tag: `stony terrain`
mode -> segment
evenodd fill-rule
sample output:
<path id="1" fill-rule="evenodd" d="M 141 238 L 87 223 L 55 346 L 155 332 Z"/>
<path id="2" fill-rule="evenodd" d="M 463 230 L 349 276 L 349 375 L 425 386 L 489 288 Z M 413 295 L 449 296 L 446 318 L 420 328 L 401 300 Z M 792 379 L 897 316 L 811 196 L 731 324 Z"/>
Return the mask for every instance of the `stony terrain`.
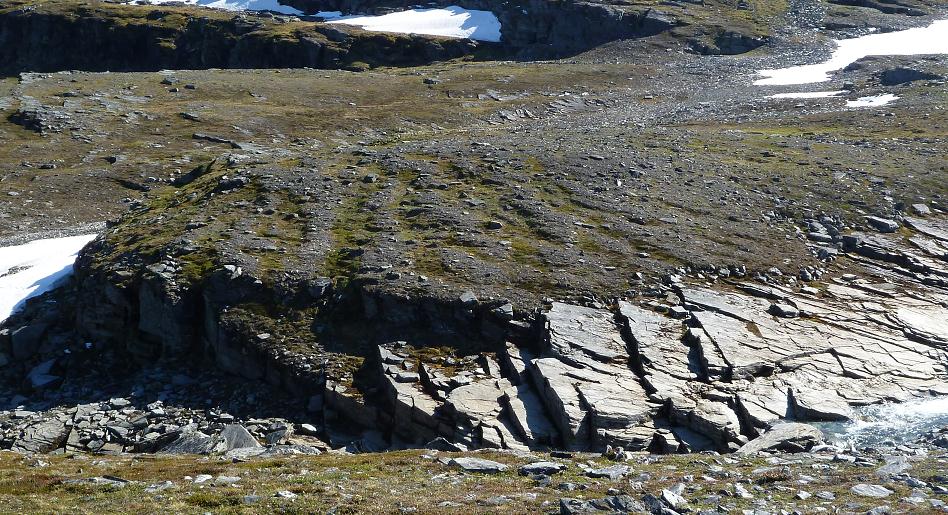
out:
<path id="1" fill-rule="evenodd" d="M 782 513 L 932 513 L 944 507 L 946 457 L 927 456 L 887 456 L 819 451 L 811 454 L 761 458 L 698 455 L 642 456 L 620 463 L 589 455 L 534 455 L 490 452 L 467 454 L 432 450 L 375 454 L 300 456 L 275 456 L 248 461 L 209 457 L 144 455 L 128 456 L 23 456 L 5 452 L 0 455 L 0 507 L 5 510 L 100 512 L 105 505 L 112 511 L 203 513 L 209 512 L 374 513 L 556 513 L 568 514 L 621 512 L 632 513 Z"/>
<path id="2" fill-rule="evenodd" d="M 946 14 L 936 2 L 744 2 L 592 4 L 564 2 L 563 11 L 593 9 L 622 27 L 583 49 L 590 27 L 577 23 L 559 48 L 537 48 L 559 6 L 537 1 L 530 24 L 503 6 L 505 45 L 349 31 L 343 37 L 319 22 L 176 7 L 93 5 L 70 1 L 6 3 L 0 10 L 0 42 L 66 23 L 85 44 L 70 54 L 54 37 L 2 45 L 0 67 L 13 75 L 0 83 L 0 241 L 9 242 L 57 234 L 101 233 L 81 254 L 72 282 L 35 300 L 0 326 L 0 446 L 29 456 L 0 456 L 0 503 L 9 511 L 118 502 L 119 510 L 203 509 L 470 512 L 684 511 L 685 499 L 693 509 L 757 512 L 890 509 L 925 512 L 945 507 L 945 434 L 913 435 L 874 449 L 826 443 L 811 423 L 858 420 L 864 406 L 948 396 L 948 122 L 945 56 L 869 57 L 811 89 L 846 91 L 838 99 L 771 99 L 766 96 L 801 88 L 752 86 L 756 70 L 824 58 L 829 38 L 923 25 Z M 455 470 L 473 456 L 511 465 L 495 476 Z M 879 109 L 846 108 L 846 100 L 892 92 L 900 99 Z M 299 3 L 307 12 L 333 8 L 382 11 L 398 4 Z M 633 13 L 655 20 L 659 9 L 669 25 L 636 33 Z M 447 485 L 451 493 L 418 500 L 418 485 Z M 560 466 L 516 475 L 517 466 L 550 459 Z M 33 69 L 50 48 L 60 48 L 61 63 Z M 125 48 L 105 61 L 88 59 L 116 41 Z M 386 481 L 395 481 L 388 501 L 378 501 Z"/>

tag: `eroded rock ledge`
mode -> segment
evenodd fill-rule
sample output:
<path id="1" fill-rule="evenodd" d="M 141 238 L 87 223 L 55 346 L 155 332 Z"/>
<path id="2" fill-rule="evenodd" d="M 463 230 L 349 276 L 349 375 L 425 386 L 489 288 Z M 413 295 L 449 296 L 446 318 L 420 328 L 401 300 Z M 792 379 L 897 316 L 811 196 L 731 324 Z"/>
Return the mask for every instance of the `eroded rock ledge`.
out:
<path id="1" fill-rule="evenodd" d="M 59 2 L 37 5 L 26 2 L 16 2 L 0 7 L 0 73 L 43 72 L 80 69 L 90 71 L 152 71 L 168 69 L 247 68 L 279 68 L 362 69 L 377 65 L 408 66 L 455 58 L 471 54 L 478 45 L 470 40 L 368 32 L 352 27 L 340 27 L 301 21 L 297 18 L 248 13 L 235 13 L 190 7 L 158 7 L 76 2 Z"/>
<path id="2" fill-rule="evenodd" d="M 715 286 L 676 277 L 636 298 L 589 306 L 550 302 L 534 312 L 524 312 L 503 301 L 481 301 L 468 293 L 456 299 L 391 295 L 369 287 L 317 279 L 264 282 L 231 265 L 212 269 L 200 282 L 182 280 L 180 271 L 158 262 L 137 273 L 94 269 L 90 256 L 103 249 L 101 240 L 79 260 L 77 287 L 58 293 L 60 304 L 40 299 L 0 330 L 0 343 L 13 362 L 4 370 L 7 379 L 26 376 L 36 390 L 57 383 L 56 370 L 67 370 L 83 352 L 116 352 L 136 360 L 172 362 L 204 355 L 224 371 L 275 385 L 309 407 L 313 430 L 334 445 L 346 445 L 368 430 L 375 435 L 372 449 L 440 443 L 449 448 L 564 449 L 601 451 L 610 447 L 658 452 L 735 451 L 783 421 L 848 421 L 862 405 L 948 394 L 948 290 L 948 226 L 943 215 L 903 219 L 912 236 L 881 233 L 845 236 L 844 247 L 872 275 L 862 278 L 850 274 L 799 288 L 731 280 Z M 73 333 L 54 321 L 74 315 Z M 310 331 L 301 344 L 291 331 L 301 326 Z M 155 448 L 130 439 L 127 450 Z"/>

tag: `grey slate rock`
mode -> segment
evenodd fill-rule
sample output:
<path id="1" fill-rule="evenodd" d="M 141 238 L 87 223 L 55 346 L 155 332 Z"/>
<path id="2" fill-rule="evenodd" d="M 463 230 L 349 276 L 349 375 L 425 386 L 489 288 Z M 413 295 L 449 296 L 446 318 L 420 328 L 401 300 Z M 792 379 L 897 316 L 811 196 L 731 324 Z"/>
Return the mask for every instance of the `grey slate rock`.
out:
<path id="1" fill-rule="evenodd" d="M 903 473 L 911 469 L 913 467 L 905 456 L 889 456 L 885 458 L 886 464 L 876 470 L 876 474 L 881 477 L 885 477 Z"/>
<path id="2" fill-rule="evenodd" d="M 170 454 L 207 454 L 222 451 L 227 447 L 222 438 L 217 437 L 213 437 L 198 431 L 188 431 L 179 435 L 178 438 L 160 450 L 161 453 Z"/>
<path id="3" fill-rule="evenodd" d="M 896 221 L 879 217 L 871 216 L 866 219 L 868 224 L 879 232 L 888 233 L 892 233 L 898 230 L 900 226 Z"/>
<path id="4" fill-rule="evenodd" d="M 743 446 L 736 453 L 740 454 L 751 454 L 759 452 L 773 452 L 777 451 L 792 452 L 801 452 L 809 449 L 823 441 L 823 436 L 821 431 L 815 427 L 808 424 L 790 422 L 788 423 L 780 423 L 773 426 L 766 432 Z"/>
<path id="5" fill-rule="evenodd" d="M 781 303 L 776 303 L 771 306 L 769 311 L 772 315 L 783 318 L 795 318 L 799 316 L 799 311 L 796 307 L 789 304 Z"/>
<path id="6" fill-rule="evenodd" d="M 249 432 L 244 426 L 237 424 L 230 424 L 225 426 L 219 436 L 224 439 L 225 450 L 229 451 L 234 449 L 243 448 L 255 448 L 262 447 L 259 443 Z"/>
<path id="7" fill-rule="evenodd" d="M 450 460 L 449 465 L 458 467 L 467 472 L 493 474 L 503 472 L 509 469 L 507 465 L 493 461 L 484 459 L 467 457 L 458 457 Z"/>
<path id="8" fill-rule="evenodd" d="M 626 495 L 614 495 L 600 499 L 586 500 L 566 498 L 560 499 L 560 509 L 559 513 L 562 515 L 575 515 L 593 513 L 641 513 L 646 512 L 645 506 L 641 503 Z"/>
<path id="9" fill-rule="evenodd" d="M 624 465 L 612 465 L 614 466 L 596 469 L 590 469 L 586 471 L 586 476 L 594 478 L 607 478 L 613 480 L 620 479 L 631 472 L 631 467 Z"/>
<path id="10" fill-rule="evenodd" d="M 537 474 L 544 475 L 553 475 L 565 469 L 566 465 L 557 462 L 541 461 L 522 465 L 518 470 L 519 475 L 533 475 Z"/>
<path id="11" fill-rule="evenodd" d="M 850 492 L 858 496 L 877 498 L 885 498 L 895 492 L 879 485 L 858 484 L 850 488 Z"/>
<path id="12" fill-rule="evenodd" d="M 44 420 L 32 424 L 23 429 L 19 437 L 14 440 L 11 450 L 19 452 L 42 453 L 46 453 L 59 448 L 63 445 L 69 434 L 70 428 L 65 425 L 65 423 L 55 418 Z"/>
<path id="13" fill-rule="evenodd" d="M 50 359 L 38 365 L 31 369 L 27 376 L 31 387 L 35 389 L 51 388 L 61 381 L 61 377 L 51 374 L 52 369 L 56 362 L 56 359 Z"/>

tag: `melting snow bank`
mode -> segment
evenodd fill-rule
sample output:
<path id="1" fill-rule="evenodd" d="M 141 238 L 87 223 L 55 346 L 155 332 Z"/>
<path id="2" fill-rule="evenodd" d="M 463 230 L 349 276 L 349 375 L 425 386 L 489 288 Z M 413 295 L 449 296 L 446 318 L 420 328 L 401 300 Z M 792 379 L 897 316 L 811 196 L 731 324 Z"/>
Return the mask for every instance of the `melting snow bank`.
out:
<path id="1" fill-rule="evenodd" d="M 158 5 L 172 3 L 182 3 L 188 5 L 192 5 L 236 11 L 271 11 L 283 14 L 300 16 L 305 13 L 292 7 L 279 4 L 278 0 L 136 0 L 129 3 Z"/>
<path id="2" fill-rule="evenodd" d="M 891 94 L 881 94 L 881 95 L 862 97 L 855 100 L 847 101 L 847 107 L 876 107 L 883 106 L 899 98 L 898 96 Z"/>
<path id="3" fill-rule="evenodd" d="M 61 279 L 70 274 L 77 254 L 88 242 L 95 238 L 95 234 L 36 240 L 25 244 L 0 248 L 0 321 L 4 320 L 19 308 L 25 300 L 54 288 Z"/>
<path id="4" fill-rule="evenodd" d="M 849 422 L 821 423 L 816 425 L 822 429 L 828 440 L 857 447 L 876 446 L 909 443 L 916 440 L 925 433 L 948 425 L 948 395 L 914 400 L 903 403 L 888 403 L 869 406 L 861 409 L 857 420 Z"/>
<path id="5" fill-rule="evenodd" d="M 329 22 L 357 26 L 370 31 L 416 34 L 470 39 L 489 42 L 499 42 L 501 38 L 501 24 L 495 14 L 489 11 L 465 9 L 457 6 L 451 6 L 443 8 L 411 9 L 378 16 L 344 15 L 338 11 L 323 11 L 316 13 L 317 17 L 323 18 Z M 289 6 L 281 5 L 278 0 L 134 0 L 128 3 L 155 5 L 174 3 L 237 11 L 271 11 L 283 14 L 301 16 L 303 12 Z"/>
<path id="6" fill-rule="evenodd" d="M 839 70 L 864 57 L 872 55 L 903 55 L 948 54 L 948 20 L 939 20 L 926 27 L 886 33 L 875 33 L 861 37 L 836 41 L 837 47 L 830 59 L 822 63 L 778 69 L 762 70 L 757 73 L 766 77 L 755 81 L 754 85 L 787 85 L 815 83 L 828 81 L 830 72 Z"/>
<path id="7" fill-rule="evenodd" d="M 464 9 L 456 5 L 443 8 L 425 9 L 413 9 L 377 16 L 342 16 L 337 12 L 321 12 L 316 15 L 331 19 L 330 23 L 354 25 L 370 31 L 391 32 L 463 38 L 492 42 L 499 42 L 501 38 L 501 25 L 495 14 L 489 11 Z"/>

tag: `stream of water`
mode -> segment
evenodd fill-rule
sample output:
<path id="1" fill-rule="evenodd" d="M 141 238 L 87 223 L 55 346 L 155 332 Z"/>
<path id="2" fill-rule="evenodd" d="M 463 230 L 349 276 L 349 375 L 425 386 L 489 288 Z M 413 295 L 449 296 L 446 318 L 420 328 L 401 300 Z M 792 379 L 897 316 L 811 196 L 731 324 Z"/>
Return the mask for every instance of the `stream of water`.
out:
<path id="1" fill-rule="evenodd" d="M 856 421 L 824 423 L 816 424 L 824 433 L 828 441 L 840 444 L 853 445 L 858 448 L 868 446 L 881 446 L 910 443 L 926 432 L 948 426 L 948 396 L 922 398 L 901 403 L 884 403 L 860 408 Z"/>

